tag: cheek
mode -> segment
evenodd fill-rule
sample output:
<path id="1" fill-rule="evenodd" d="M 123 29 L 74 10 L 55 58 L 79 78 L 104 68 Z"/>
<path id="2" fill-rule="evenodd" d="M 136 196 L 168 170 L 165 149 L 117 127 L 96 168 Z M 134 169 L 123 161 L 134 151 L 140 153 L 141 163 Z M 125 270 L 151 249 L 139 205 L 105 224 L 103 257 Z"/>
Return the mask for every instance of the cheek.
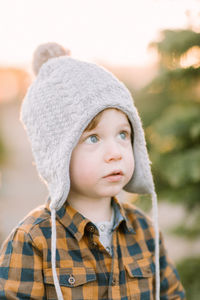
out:
<path id="1" fill-rule="evenodd" d="M 95 173 L 95 165 L 91 159 L 87 159 L 86 157 L 82 156 L 72 156 L 70 166 L 70 173 L 71 181 L 74 182 L 88 182 L 88 183 L 92 181 L 94 177 Z"/>
<path id="2" fill-rule="evenodd" d="M 135 166 L 135 164 L 133 152 L 132 147 L 129 152 L 129 156 L 128 154 L 126 161 L 127 170 L 127 174 L 129 174 L 130 178 L 131 178 L 134 172 Z"/>
<path id="3" fill-rule="evenodd" d="M 134 172 L 135 166 L 135 164 L 134 157 L 132 156 L 131 162 L 130 164 L 130 168 L 131 178 Z"/>

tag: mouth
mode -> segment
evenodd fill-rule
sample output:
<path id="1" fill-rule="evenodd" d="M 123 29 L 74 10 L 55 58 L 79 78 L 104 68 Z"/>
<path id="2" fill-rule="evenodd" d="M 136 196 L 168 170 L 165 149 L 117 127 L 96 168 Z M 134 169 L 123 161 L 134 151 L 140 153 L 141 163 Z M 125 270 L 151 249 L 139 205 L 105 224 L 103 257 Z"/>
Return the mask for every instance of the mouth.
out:
<path id="1" fill-rule="evenodd" d="M 107 175 L 102 178 L 104 178 L 111 182 L 115 182 L 120 181 L 124 174 L 123 173 L 121 170 L 115 170 L 113 171 Z"/>
<path id="2" fill-rule="evenodd" d="M 119 175 L 123 175 L 123 172 L 120 170 L 115 170 L 113 171 L 109 174 L 104 177 L 110 176 Z"/>

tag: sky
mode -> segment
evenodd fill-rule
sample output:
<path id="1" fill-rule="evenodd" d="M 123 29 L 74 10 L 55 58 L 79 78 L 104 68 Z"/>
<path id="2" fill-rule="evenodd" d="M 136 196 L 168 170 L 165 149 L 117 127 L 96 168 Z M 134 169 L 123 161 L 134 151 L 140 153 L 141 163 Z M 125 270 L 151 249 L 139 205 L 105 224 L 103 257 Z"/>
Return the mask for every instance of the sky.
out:
<path id="1" fill-rule="evenodd" d="M 155 53 L 147 50 L 149 42 L 159 38 L 159 33 L 161 29 L 172 28 L 187 28 L 189 21 L 185 11 L 190 10 L 192 18 L 196 20 L 200 15 L 200 0 L 0 0 L 0 65 L 27 66 L 31 61 L 33 52 L 39 44 L 52 41 L 57 42 L 70 49 L 73 57 L 86 60 L 95 61 L 104 61 L 111 64 L 138 65 L 144 65 L 152 62 L 156 59 Z M 197 28 L 200 24 L 196 24 Z"/>

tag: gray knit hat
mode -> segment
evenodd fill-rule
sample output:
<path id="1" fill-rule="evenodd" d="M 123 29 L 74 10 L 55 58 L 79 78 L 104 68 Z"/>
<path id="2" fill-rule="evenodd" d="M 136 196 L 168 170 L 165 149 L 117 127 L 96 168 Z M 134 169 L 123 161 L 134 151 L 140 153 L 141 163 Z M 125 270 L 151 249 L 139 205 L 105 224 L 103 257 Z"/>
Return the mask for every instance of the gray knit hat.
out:
<path id="1" fill-rule="evenodd" d="M 42 65 L 36 79 L 29 89 L 22 106 L 21 115 L 21 119 L 27 131 L 31 144 L 33 153 L 38 171 L 41 177 L 47 185 L 51 198 L 51 204 L 57 211 L 65 202 L 70 188 L 69 171 L 69 166 L 71 153 L 78 141 L 82 133 L 92 119 L 101 111 L 112 106 L 118 108 L 128 115 L 129 120 L 131 121 L 134 132 L 134 143 L 133 143 L 135 163 L 135 170 L 132 178 L 125 188 L 127 191 L 137 193 L 152 193 L 154 189 L 153 181 L 141 122 L 135 107 L 130 93 L 123 83 L 116 78 L 109 72 L 103 68 L 91 63 L 80 61 L 65 55 L 60 57 L 52 58 Z M 35 71 L 39 69 L 38 64 L 48 56 L 63 55 L 62 48 L 58 48 L 58 44 L 47 44 L 39 47 L 35 53 L 34 67 Z"/>
<path id="2" fill-rule="evenodd" d="M 46 184 L 48 188 L 51 201 L 50 207 L 54 216 L 56 211 L 63 205 L 67 198 L 70 187 L 69 167 L 71 154 L 85 128 L 98 113 L 107 108 L 117 108 L 124 112 L 128 117 L 132 125 L 134 132 L 133 153 L 134 151 L 135 166 L 134 173 L 131 179 L 124 189 L 130 192 L 142 194 L 152 194 L 156 236 L 158 240 L 157 212 L 156 197 L 149 159 L 146 146 L 142 124 L 130 93 L 123 83 L 102 67 L 92 63 L 82 61 L 69 57 L 63 48 L 57 44 L 53 43 L 49 43 L 39 46 L 34 55 L 33 67 L 37 75 L 35 80 L 30 87 L 23 102 L 21 110 L 21 120 L 27 132 L 31 145 L 37 169 L 40 176 Z M 158 253 L 158 243 L 157 245 L 157 255 Z"/>

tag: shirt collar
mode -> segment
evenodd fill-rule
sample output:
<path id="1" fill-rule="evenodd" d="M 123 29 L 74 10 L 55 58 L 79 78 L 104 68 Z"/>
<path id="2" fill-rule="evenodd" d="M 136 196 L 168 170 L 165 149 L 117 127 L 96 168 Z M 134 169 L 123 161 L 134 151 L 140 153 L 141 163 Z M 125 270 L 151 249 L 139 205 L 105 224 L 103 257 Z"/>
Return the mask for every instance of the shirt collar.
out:
<path id="1" fill-rule="evenodd" d="M 76 210 L 68 204 L 67 200 L 62 207 L 56 212 L 56 217 L 61 224 L 65 226 L 78 241 L 80 241 L 83 236 L 85 231 L 85 226 L 89 223 L 93 223 L 88 219 L 86 218 Z M 124 224 L 125 228 L 131 233 L 135 233 L 134 229 L 126 215 L 126 213 L 122 205 L 117 199 L 118 198 L 114 197 L 112 199 L 112 204 L 114 211 L 114 222 L 113 231 L 118 228 L 121 224 Z M 50 196 L 47 201 L 46 207 L 49 211 L 50 209 Z"/>
<path id="2" fill-rule="evenodd" d="M 125 226 L 128 231 L 132 233 L 135 233 L 135 230 L 134 230 L 132 225 L 129 219 L 126 214 L 126 212 L 123 206 L 118 200 L 116 197 L 113 197 L 112 200 L 112 205 L 115 213 L 115 217 L 113 229 L 114 230 L 118 227 L 119 227 L 121 223 L 124 223 Z"/>

